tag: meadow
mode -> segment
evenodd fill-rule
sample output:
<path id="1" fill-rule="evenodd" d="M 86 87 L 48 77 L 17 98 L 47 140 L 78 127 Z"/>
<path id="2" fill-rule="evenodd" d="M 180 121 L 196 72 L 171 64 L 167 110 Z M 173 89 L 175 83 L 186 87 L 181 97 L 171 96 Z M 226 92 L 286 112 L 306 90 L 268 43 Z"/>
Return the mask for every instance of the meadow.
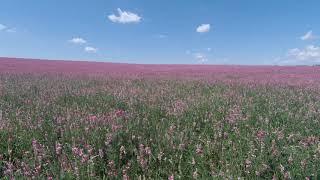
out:
<path id="1" fill-rule="evenodd" d="M 320 67 L 302 66 L 289 67 L 273 66 L 221 66 L 199 65 L 138 65 L 103 63 L 30 60 L 0 58 L 0 179 L 160 179 L 320 179 Z"/>

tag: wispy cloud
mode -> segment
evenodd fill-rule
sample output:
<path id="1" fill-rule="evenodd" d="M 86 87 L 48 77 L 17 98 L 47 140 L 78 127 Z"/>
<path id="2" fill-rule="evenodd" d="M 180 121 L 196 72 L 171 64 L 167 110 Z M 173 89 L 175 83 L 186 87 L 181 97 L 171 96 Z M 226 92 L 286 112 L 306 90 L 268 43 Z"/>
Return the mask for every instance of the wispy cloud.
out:
<path id="1" fill-rule="evenodd" d="M 313 40 L 318 38 L 318 37 L 314 35 L 312 30 L 308 31 L 307 33 L 300 37 L 300 39 L 305 41 L 308 40 Z"/>
<path id="2" fill-rule="evenodd" d="M 320 63 L 320 47 L 318 46 L 313 45 L 309 45 L 303 48 L 295 48 L 288 50 L 288 51 L 285 56 L 281 57 L 277 57 L 275 60 L 277 64 L 304 64 L 309 65 L 316 64 Z"/>
<path id="3" fill-rule="evenodd" d="M 318 37 L 314 35 L 312 31 L 308 31 L 307 33 L 300 37 L 300 39 L 304 41 L 317 39 Z"/>
<path id="4" fill-rule="evenodd" d="M 8 26 L 6 26 L 2 24 L 0 24 L 0 31 L 2 31 L 8 28 L 6 27 Z"/>
<path id="5" fill-rule="evenodd" d="M 76 38 L 71 38 L 73 39 L 69 40 L 70 43 L 77 44 L 84 44 L 88 42 L 84 39 L 79 37 L 74 37 Z"/>
<path id="6" fill-rule="evenodd" d="M 0 31 L 11 33 L 15 33 L 17 31 L 16 28 L 9 27 L 3 24 L 0 24 Z"/>
<path id="7" fill-rule="evenodd" d="M 195 50 L 187 50 L 186 49 L 185 54 L 193 59 L 198 63 L 202 63 L 201 64 L 206 62 L 208 61 L 208 57 L 206 52 L 205 51 Z M 207 50 L 206 48 L 205 50 Z"/>
<path id="8" fill-rule="evenodd" d="M 108 16 L 108 19 L 113 22 L 116 23 L 120 23 L 124 24 L 131 23 L 139 23 L 142 19 L 143 18 L 138 15 L 134 13 L 127 11 L 123 11 L 119 8 L 116 10 L 118 11 L 118 15 L 112 14 Z"/>
<path id="9" fill-rule="evenodd" d="M 201 53 L 194 53 L 193 55 L 195 59 L 196 59 L 198 63 L 204 63 L 208 61 L 207 56 L 205 54 Z"/>
<path id="10" fill-rule="evenodd" d="M 168 37 L 168 35 L 164 34 L 159 34 L 155 36 L 158 38 L 163 39 Z"/>
<path id="11" fill-rule="evenodd" d="M 315 60 L 319 61 L 320 59 L 320 47 L 312 45 L 310 45 L 302 49 L 297 48 L 291 49 L 288 52 L 288 56 L 291 57 L 295 58 L 299 60 Z"/>
<path id="12" fill-rule="evenodd" d="M 90 53 L 95 53 L 99 50 L 98 49 L 93 47 L 88 46 L 84 48 L 84 51 Z"/>
<path id="13" fill-rule="evenodd" d="M 82 45 L 87 44 L 87 40 L 84 39 L 80 37 L 77 37 L 73 38 L 70 40 L 68 42 L 79 45 Z M 94 47 L 90 46 L 87 46 L 83 47 L 83 50 L 88 53 L 97 53 L 98 49 Z"/>
<path id="14" fill-rule="evenodd" d="M 14 33 L 17 32 L 16 28 L 9 28 L 11 29 L 6 29 L 6 32 L 10 33 Z"/>
<path id="15" fill-rule="evenodd" d="M 203 24 L 199 26 L 198 26 L 196 30 L 198 33 L 204 33 L 209 32 L 211 27 L 210 24 Z"/>

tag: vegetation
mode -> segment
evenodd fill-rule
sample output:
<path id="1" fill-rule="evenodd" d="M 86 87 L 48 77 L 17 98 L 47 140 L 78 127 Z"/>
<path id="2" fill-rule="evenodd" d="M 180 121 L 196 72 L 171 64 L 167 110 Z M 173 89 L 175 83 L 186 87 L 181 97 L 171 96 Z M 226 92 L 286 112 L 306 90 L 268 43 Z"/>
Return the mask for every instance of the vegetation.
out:
<path id="1" fill-rule="evenodd" d="M 75 179 L 205 179 L 209 178 L 224 179 L 255 179 L 259 178 L 272 179 L 319 179 L 320 169 L 320 123 L 320 94 L 316 89 L 285 85 L 252 84 L 217 82 L 211 82 L 204 80 L 180 80 L 156 78 L 125 78 L 121 79 L 101 76 L 77 76 L 34 74 L 10 74 L 0 74 L 0 178 Z"/>

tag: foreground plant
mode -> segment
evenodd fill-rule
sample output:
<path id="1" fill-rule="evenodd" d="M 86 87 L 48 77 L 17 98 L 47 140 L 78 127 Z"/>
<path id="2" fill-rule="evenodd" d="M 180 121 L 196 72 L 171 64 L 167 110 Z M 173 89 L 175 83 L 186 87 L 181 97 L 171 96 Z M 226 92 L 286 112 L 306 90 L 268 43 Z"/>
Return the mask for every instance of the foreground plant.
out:
<path id="1" fill-rule="evenodd" d="M 14 178 L 61 179 L 85 179 L 89 178 L 106 179 L 177 179 L 238 178 L 255 179 L 259 178 L 274 179 L 318 179 L 320 171 L 320 118 L 320 95 L 316 86 L 309 87 L 291 86 L 287 84 L 265 84 L 239 83 L 233 81 L 181 80 L 154 78 L 116 78 L 100 76 L 78 76 L 31 74 L 1 74 L 0 79 L 1 88 L 0 101 L 1 114 L 0 125 L 0 177 L 6 179 Z"/>

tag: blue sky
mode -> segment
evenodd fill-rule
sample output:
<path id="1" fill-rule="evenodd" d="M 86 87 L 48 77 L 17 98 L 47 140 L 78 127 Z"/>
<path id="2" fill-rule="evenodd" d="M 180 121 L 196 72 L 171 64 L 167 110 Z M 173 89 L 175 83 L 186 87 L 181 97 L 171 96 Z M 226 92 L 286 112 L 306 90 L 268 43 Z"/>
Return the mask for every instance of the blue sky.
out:
<path id="1" fill-rule="evenodd" d="M 163 0 L 159 1 L 141 0 L 2 0 L 0 4 L 0 56 L 73 60 L 87 60 L 130 63 L 167 64 L 195 64 L 199 63 L 216 64 L 311 64 L 320 63 L 320 10 L 320 0 L 314 0 L 303 1 L 297 0 L 270 0 L 266 1 L 248 0 Z"/>

